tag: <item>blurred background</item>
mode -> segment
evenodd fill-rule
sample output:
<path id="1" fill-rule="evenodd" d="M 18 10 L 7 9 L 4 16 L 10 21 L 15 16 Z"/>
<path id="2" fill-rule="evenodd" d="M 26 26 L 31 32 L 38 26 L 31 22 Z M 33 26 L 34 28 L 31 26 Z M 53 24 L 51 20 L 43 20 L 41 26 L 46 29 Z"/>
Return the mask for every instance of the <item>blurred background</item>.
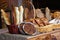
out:
<path id="1" fill-rule="evenodd" d="M 43 8 L 48 7 L 53 10 L 60 10 L 60 0 L 33 0 L 33 4 L 35 5 L 35 8 Z"/>

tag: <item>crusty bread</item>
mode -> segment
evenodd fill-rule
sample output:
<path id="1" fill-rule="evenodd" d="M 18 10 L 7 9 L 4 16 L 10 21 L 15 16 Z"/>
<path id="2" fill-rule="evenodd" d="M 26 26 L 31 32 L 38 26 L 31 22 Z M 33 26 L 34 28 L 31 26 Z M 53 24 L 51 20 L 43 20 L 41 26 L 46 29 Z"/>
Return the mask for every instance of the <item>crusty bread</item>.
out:
<path id="1" fill-rule="evenodd" d="M 16 25 L 21 23 L 22 21 L 23 23 L 23 10 L 24 12 L 23 6 L 19 6 L 21 7 L 14 7 L 14 11 L 13 15 L 14 19 L 14 22 Z"/>
<path id="2" fill-rule="evenodd" d="M 41 10 L 42 9 L 37 9 L 36 8 L 35 13 L 38 18 L 40 18 L 44 17 L 44 15 Z"/>
<path id="3" fill-rule="evenodd" d="M 41 18 L 36 18 L 35 21 L 39 26 L 44 26 L 43 22 L 39 19 Z"/>
<path id="4" fill-rule="evenodd" d="M 19 20 L 20 23 L 23 22 L 23 15 L 24 9 L 22 5 L 19 7 L 19 18 L 20 22 Z"/>
<path id="5" fill-rule="evenodd" d="M 59 20 L 60 15 L 60 11 L 57 11 L 53 13 L 53 17 L 56 18 L 58 18 Z"/>
<path id="6" fill-rule="evenodd" d="M 2 9 L 1 8 L 2 15 L 7 25 L 8 25 L 12 24 L 10 22 L 9 15 Z"/>
<path id="7" fill-rule="evenodd" d="M 20 16 L 19 12 L 18 7 L 14 7 L 14 8 L 16 15 L 16 24 L 19 24 L 19 17 L 20 19 L 19 14 Z"/>

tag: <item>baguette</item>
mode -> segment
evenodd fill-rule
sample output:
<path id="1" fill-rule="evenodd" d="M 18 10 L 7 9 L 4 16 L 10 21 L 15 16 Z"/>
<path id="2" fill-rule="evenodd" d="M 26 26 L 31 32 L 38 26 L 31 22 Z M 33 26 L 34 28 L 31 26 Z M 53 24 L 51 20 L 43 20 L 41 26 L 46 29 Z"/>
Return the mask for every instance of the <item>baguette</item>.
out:
<path id="1" fill-rule="evenodd" d="M 14 7 L 15 12 L 16 16 L 16 24 L 19 24 L 19 12 L 18 7 Z"/>
<path id="2" fill-rule="evenodd" d="M 3 9 L 1 9 L 2 15 L 7 25 L 11 25 L 10 21 L 9 16 Z"/>
<path id="3" fill-rule="evenodd" d="M 20 6 L 19 9 L 19 18 L 20 16 L 19 20 L 21 21 L 18 22 L 22 23 L 23 21 L 23 10 L 24 12 L 23 6 Z"/>

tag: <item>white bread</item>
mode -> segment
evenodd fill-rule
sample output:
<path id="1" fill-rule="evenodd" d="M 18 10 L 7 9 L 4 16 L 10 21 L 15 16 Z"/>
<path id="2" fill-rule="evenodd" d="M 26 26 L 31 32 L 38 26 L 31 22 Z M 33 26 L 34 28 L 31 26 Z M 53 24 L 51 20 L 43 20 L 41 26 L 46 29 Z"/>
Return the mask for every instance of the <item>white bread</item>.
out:
<path id="1" fill-rule="evenodd" d="M 14 9 L 16 16 L 16 24 L 19 24 L 19 14 L 20 16 L 19 12 L 19 8 L 18 7 L 14 7 Z"/>
<path id="2" fill-rule="evenodd" d="M 20 6 L 19 9 L 19 14 L 20 12 L 19 16 L 20 18 L 19 19 L 21 24 L 23 21 L 23 10 L 24 12 L 23 6 Z"/>

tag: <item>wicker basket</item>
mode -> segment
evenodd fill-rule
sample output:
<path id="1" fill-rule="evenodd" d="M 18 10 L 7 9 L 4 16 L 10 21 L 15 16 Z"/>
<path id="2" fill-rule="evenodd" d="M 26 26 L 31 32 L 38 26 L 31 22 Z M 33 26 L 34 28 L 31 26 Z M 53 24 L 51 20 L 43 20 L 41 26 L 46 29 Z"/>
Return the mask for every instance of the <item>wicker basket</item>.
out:
<path id="1" fill-rule="evenodd" d="M 60 24 L 49 24 L 51 25 L 47 25 L 42 27 L 37 27 L 36 25 L 36 29 L 40 32 L 50 32 L 54 30 L 59 30 L 60 28 Z"/>

